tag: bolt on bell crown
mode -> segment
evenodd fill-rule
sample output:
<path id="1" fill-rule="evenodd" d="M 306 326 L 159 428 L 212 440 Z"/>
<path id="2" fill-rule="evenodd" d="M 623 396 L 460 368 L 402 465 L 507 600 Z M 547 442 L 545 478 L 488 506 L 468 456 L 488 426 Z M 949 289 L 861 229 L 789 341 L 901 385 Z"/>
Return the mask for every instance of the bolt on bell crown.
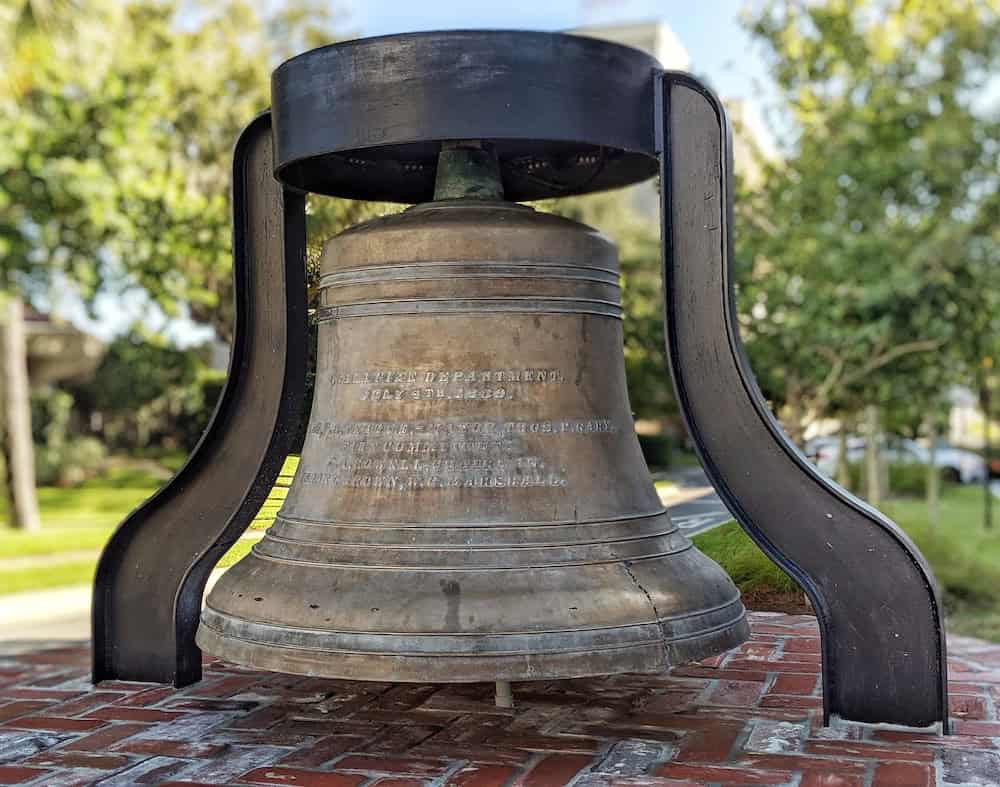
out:
<path id="1" fill-rule="evenodd" d="M 479 184 L 468 184 L 465 198 L 440 200 L 353 227 L 328 242 L 323 255 L 315 398 L 300 466 L 277 520 L 253 551 L 224 575 L 210 594 L 197 637 L 200 647 L 227 660 L 285 672 L 359 679 L 450 682 L 536 679 L 661 670 L 672 664 L 705 657 L 745 640 L 748 630 L 738 592 L 724 572 L 673 526 L 653 486 L 634 433 L 625 381 L 616 248 L 603 235 L 577 222 L 497 200 Z M 456 172 L 480 171 L 481 150 L 447 164 Z"/>

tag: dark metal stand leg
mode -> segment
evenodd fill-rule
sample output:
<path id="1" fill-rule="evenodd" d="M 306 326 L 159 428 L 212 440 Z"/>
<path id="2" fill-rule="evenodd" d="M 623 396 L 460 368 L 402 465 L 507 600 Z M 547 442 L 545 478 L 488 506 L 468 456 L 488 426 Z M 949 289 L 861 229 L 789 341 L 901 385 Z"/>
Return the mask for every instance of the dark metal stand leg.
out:
<path id="1" fill-rule="evenodd" d="M 721 104 L 707 89 L 686 75 L 666 73 L 658 89 L 662 168 L 664 271 L 668 351 L 678 401 L 705 468 L 722 498 L 755 543 L 804 588 L 818 615 L 822 637 L 825 718 L 835 715 L 857 721 L 927 725 L 941 720 L 947 729 L 946 667 L 942 609 L 931 572 L 915 546 L 889 519 L 822 477 L 785 438 L 756 385 L 739 338 L 733 295 L 731 160 L 730 135 Z M 671 199 L 673 194 L 700 196 Z"/>
<path id="2" fill-rule="evenodd" d="M 186 685 L 201 678 L 201 654 L 194 642 L 205 584 L 216 562 L 240 536 L 260 508 L 279 472 L 300 417 L 307 356 L 307 320 L 304 272 L 305 230 L 304 197 L 282 187 L 273 177 L 271 118 L 265 113 L 243 131 L 234 151 L 233 197 L 236 322 L 228 380 L 210 425 L 187 463 L 163 489 L 130 514 L 114 534 L 101 556 L 95 581 L 93 608 L 93 677 L 95 681 L 114 678 Z"/>

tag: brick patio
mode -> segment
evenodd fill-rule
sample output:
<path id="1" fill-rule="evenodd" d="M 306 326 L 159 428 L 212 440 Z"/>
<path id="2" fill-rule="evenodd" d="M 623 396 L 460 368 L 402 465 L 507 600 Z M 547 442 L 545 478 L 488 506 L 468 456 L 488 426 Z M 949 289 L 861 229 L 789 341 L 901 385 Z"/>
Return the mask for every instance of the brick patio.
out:
<path id="1" fill-rule="evenodd" d="M 357 683 L 249 672 L 220 662 L 207 663 L 203 682 L 183 690 L 148 684 L 105 682 L 95 688 L 88 681 L 89 652 L 82 647 L 0 658 L 0 784 L 119 786 L 147 784 L 295 785 L 305 787 L 452 785 L 467 787 L 564 785 L 789 785 L 795 787 L 886 787 L 890 785 L 1000 785 L 1000 646 L 959 638 L 951 639 L 951 710 L 956 734 L 945 739 L 932 733 L 843 723 L 825 730 L 820 724 L 818 633 L 811 617 L 754 613 L 752 640 L 738 649 L 700 664 L 677 668 L 665 677 L 633 676 L 516 685 L 516 710 L 495 709 L 490 685 L 450 686 Z"/>

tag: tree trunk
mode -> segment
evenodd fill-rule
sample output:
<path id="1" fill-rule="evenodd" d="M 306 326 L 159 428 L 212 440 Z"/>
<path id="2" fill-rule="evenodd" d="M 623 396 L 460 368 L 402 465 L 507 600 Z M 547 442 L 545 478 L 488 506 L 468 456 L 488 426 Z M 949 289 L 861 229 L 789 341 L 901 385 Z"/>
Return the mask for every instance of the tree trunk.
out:
<path id="1" fill-rule="evenodd" d="M 988 383 L 985 379 L 980 387 L 980 404 L 984 420 L 984 459 L 986 466 L 986 471 L 983 483 L 984 501 L 984 517 L 983 524 L 985 529 L 993 529 L 993 495 L 990 486 L 990 467 L 993 454 L 991 436 L 991 393 Z"/>
<path id="2" fill-rule="evenodd" d="M 801 403 L 799 399 L 795 394 L 790 394 L 786 403 L 783 415 L 782 424 L 786 434 L 792 443 L 801 448 L 803 444 L 802 414 Z"/>
<path id="3" fill-rule="evenodd" d="M 935 417 L 931 416 L 928 420 L 928 426 L 927 431 L 930 442 L 926 481 L 926 500 L 929 525 L 933 528 L 937 525 L 938 517 L 938 507 L 940 492 L 940 473 L 936 465 L 937 455 L 938 425 Z"/>
<path id="4" fill-rule="evenodd" d="M 878 507 L 881 502 L 881 471 L 879 457 L 880 452 L 879 411 L 877 405 L 868 405 L 865 409 L 865 413 L 867 429 L 867 435 L 865 456 L 866 494 L 867 500 L 873 507 Z"/>
<path id="5" fill-rule="evenodd" d="M 838 449 L 834 477 L 837 483 L 849 491 L 851 491 L 851 478 L 849 461 L 848 456 L 848 424 L 846 420 L 842 418 L 838 434 Z"/>
<path id="6" fill-rule="evenodd" d="M 32 441 L 29 387 L 27 367 L 27 351 L 22 301 L 12 296 L 4 305 L 0 300 L 2 311 L 0 318 L 0 381 L 2 388 L 2 411 L 4 452 L 6 461 L 6 484 L 12 527 L 26 531 L 36 531 L 41 528 L 35 487 L 34 450 Z"/>

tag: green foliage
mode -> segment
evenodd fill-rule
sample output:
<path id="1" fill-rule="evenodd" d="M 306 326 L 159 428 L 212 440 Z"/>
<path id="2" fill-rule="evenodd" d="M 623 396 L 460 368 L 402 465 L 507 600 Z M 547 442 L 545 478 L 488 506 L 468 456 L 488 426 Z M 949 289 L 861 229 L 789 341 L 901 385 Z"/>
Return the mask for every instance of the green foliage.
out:
<path id="1" fill-rule="evenodd" d="M 33 437 L 35 445 L 35 468 L 36 482 L 41 485 L 71 486 L 100 473 L 103 469 L 106 452 L 104 445 L 96 438 L 73 435 L 70 428 L 74 398 L 67 392 L 51 388 L 45 388 L 33 392 L 31 404 L 32 410 Z"/>
<path id="2" fill-rule="evenodd" d="M 120 414 L 138 410 L 161 396 L 170 388 L 190 386 L 204 365 L 196 350 L 181 350 L 171 346 L 164 341 L 134 326 L 130 331 L 116 338 L 110 343 L 93 379 L 79 388 L 80 394 L 86 397 L 90 406 L 106 414 Z"/>
<path id="3" fill-rule="evenodd" d="M 638 439 L 646 464 L 651 468 L 664 469 L 670 468 L 673 463 L 673 454 L 675 447 L 673 438 L 666 435 L 653 435 L 639 434 Z"/>
<path id="4" fill-rule="evenodd" d="M 155 445 L 167 450 L 191 451 L 204 430 L 225 382 L 224 372 L 207 368 L 197 349 L 180 350 L 136 328 L 111 342 L 93 379 L 74 390 L 84 410 L 98 413 L 103 423 L 101 435 L 113 449 L 133 451 Z"/>
<path id="5" fill-rule="evenodd" d="M 232 326 L 229 189 L 232 147 L 242 127 L 269 105 L 269 72 L 274 60 L 299 47 L 332 41 L 328 13 L 317 13 L 313 2 L 290 2 L 268 17 L 244 1 L 230 0 L 183 15 L 176 0 L 140 0 L 121 7 L 101 0 L 81 0 L 93 13 L 108 8 L 114 24 L 81 24 L 53 29 L 47 39 L 33 35 L 33 45 L 3 48 L 9 65 L 20 77 L 11 91 L 0 95 L 0 210 L 0 287 L 16 282 L 32 298 L 67 282 L 89 301 L 100 291 L 142 290 L 169 315 L 185 315 L 214 327 L 221 339 L 229 339 Z M 309 229 L 320 239 L 376 210 L 367 204 L 318 198 L 310 202 Z"/>
<path id="6" fill-rule="evenodd" d="M 888 464 L 887 469 L 888 473 L 889 493 L 895 496 L 912 497 L 925 497 L 927 490 L 927 466 L 917 463 L 895 462 Z M 864 462 L 855 462 L 848 465 L 850 484 L 850 489 L 864 495 L 865 473 Z M 952 480 L 941 473 L 942 481 L 947 482 Z"/>
<path id="7" fill-rule="evenodd" d="M 797 584 L 767 558 L 736 523 L 732 522 L 697 535 L 692 539 L 696 547 L 721 565 L 745 595 L 756 595 L 784 594 L 800 592 Z"/>
<path id="8" fill-rule="evenodd" d="M 782 159 L 758 161 L 758 173 L 739 184 L 737 254 L 740 271 L 739 307 L 748 352 L 765 394 L 786 414 L 788 427 L 794 434 L 808 419 L 858 411 L 864 403 L 903 404 L 918 412 L 954 381 L 968 379 L 980 336 L 1000 337 L 1000 270 L 996 238 L 998 111 L 976 103 L 1000 61 L 1000 18 L 995 1 L 935 2 L 840 0 L 828 3 L 769 2 L 748 20 L 750 28 L 765 49 L 784 105 Z"/>

